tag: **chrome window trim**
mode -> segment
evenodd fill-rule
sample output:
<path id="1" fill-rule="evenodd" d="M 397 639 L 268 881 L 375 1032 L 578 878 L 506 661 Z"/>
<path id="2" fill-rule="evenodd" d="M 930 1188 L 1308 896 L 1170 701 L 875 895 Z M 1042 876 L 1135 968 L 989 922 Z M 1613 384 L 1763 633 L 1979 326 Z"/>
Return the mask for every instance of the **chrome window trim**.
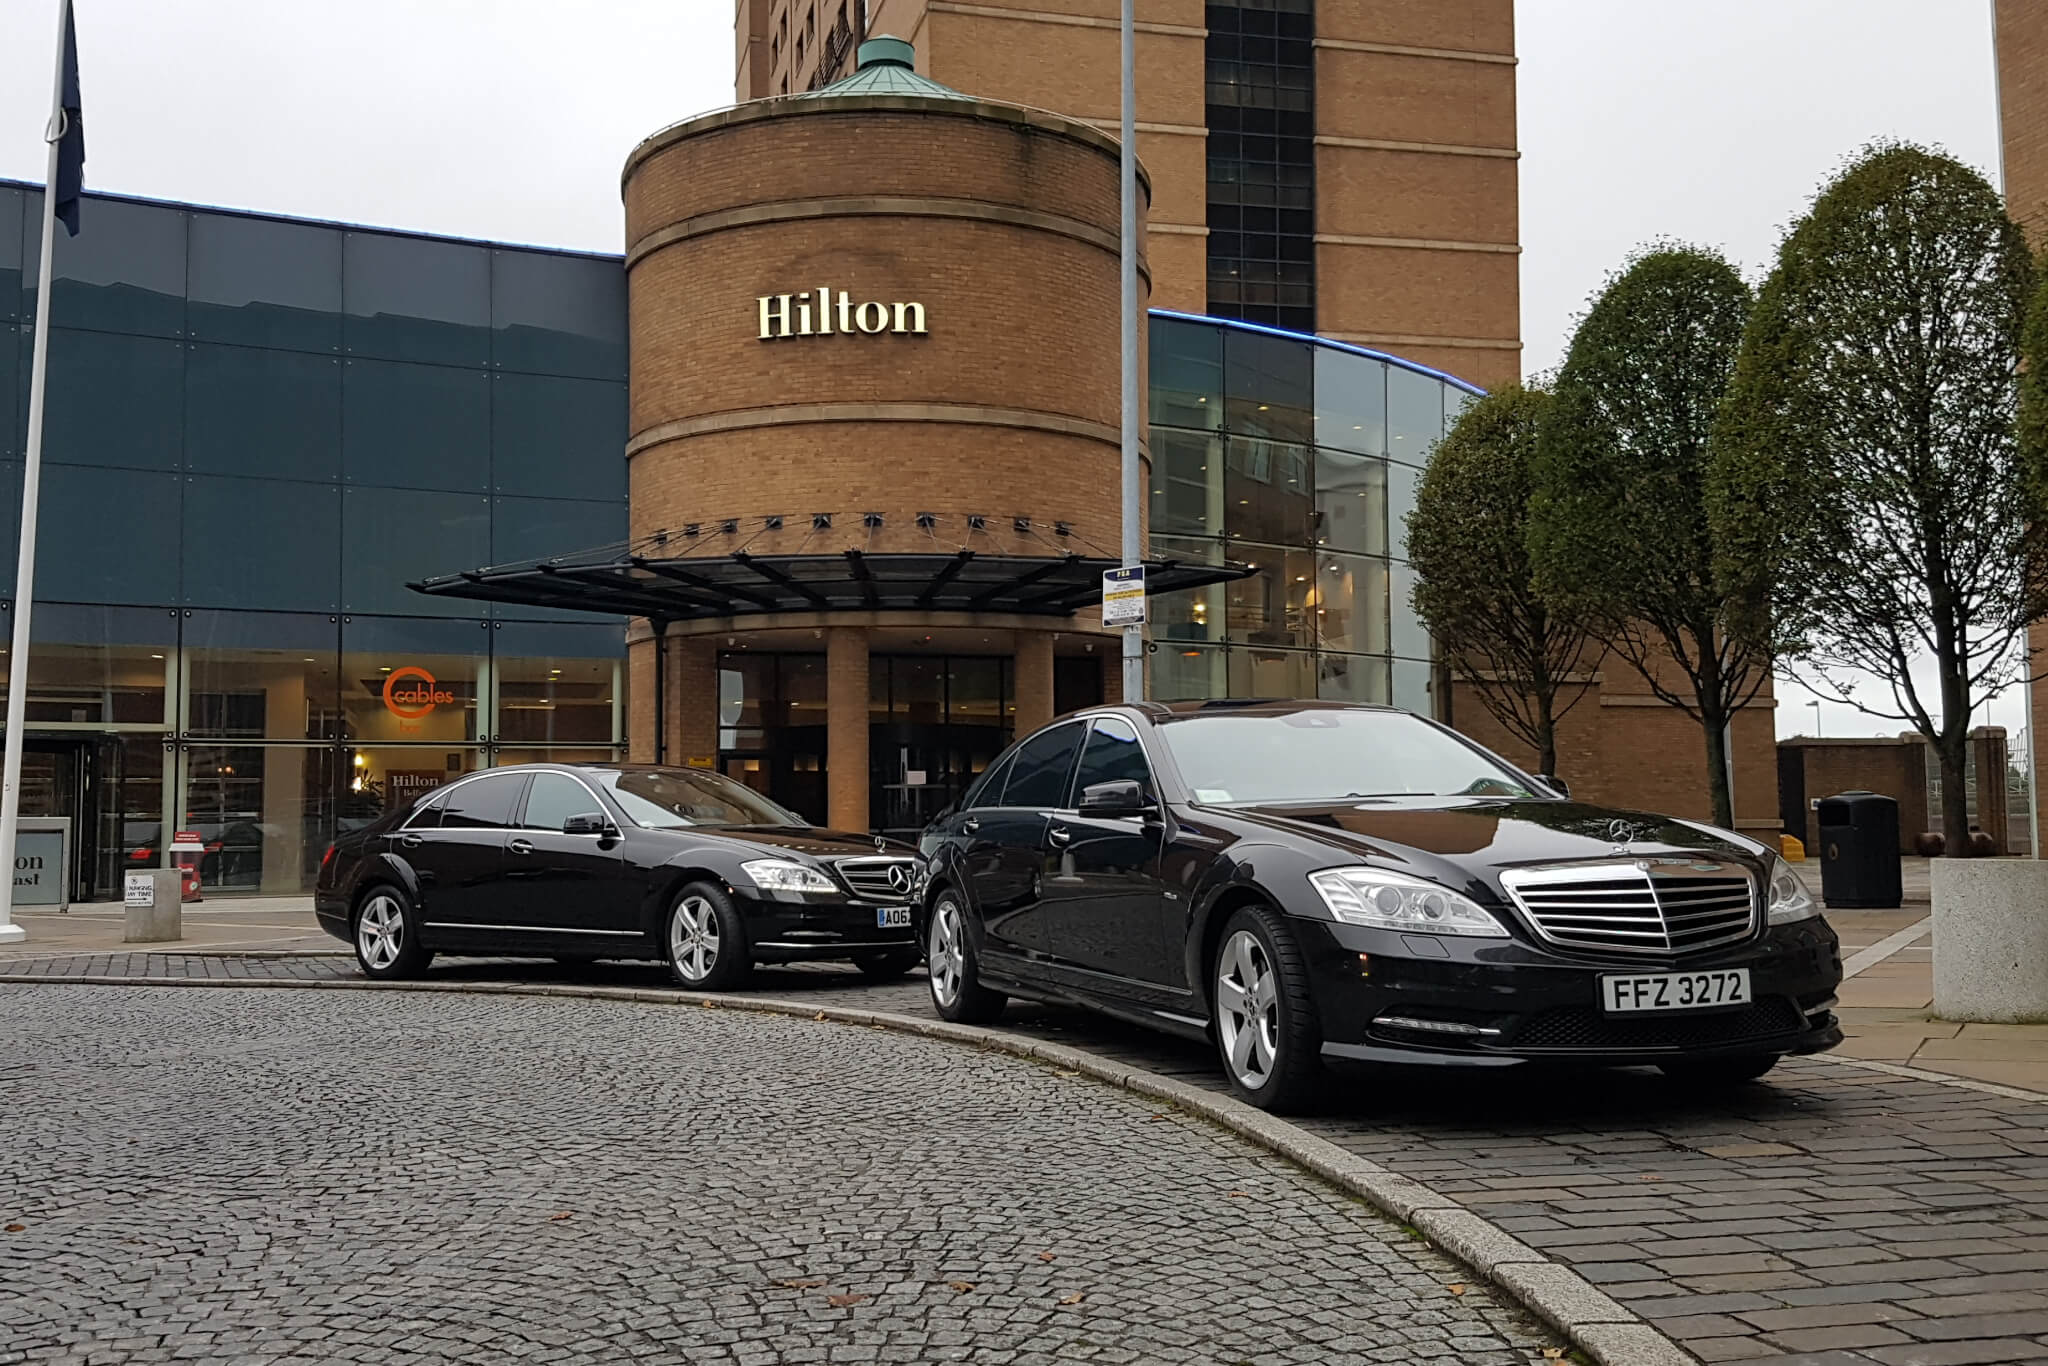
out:
<path id="1" fill-rule="evenodd" d="M 521 926 L 515 925 L 454 922 L 422 922 L 423 928 L 439 930 L 472 931 L 495 931 L 519 934 L 540 933 L 573 934 L 645 938 L 641 931 L 630 931 L 534 925 Z"/>
<path id="2" fill-rule="evenodd" d="M 577 770 L 566 768 L 541 768 L 529 771 L 533 777 L 551 774 L 567 777 L 582 787 L 595 803 L 594 810 L 606 818 L 617 823 L 610 807 L 597 793 Z M 532 785 L 530 781 L 521 802 L 521 824 L 507 828 L 558 834 L 567 833 L 557 827 L 534 826 L 525 823 L 526 805 L 532 791 Z"/>

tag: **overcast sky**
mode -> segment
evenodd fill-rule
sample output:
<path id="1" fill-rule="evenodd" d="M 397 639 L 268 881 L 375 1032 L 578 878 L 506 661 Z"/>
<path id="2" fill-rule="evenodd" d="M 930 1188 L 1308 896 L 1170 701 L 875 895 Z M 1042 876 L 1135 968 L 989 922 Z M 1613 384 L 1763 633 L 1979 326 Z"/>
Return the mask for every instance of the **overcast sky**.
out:
<path id="1" fill-rule="evenodd" d="M 150 0 L 77 0 L 90 188 L 483 238 L 621 251 L 618 172 L 630 147 L 654 128 L 732 101 L 733 43 L 731 0 Z M 1997 122 L 1988 0 L 1522 0 L 1518 9 L 1523 334 L 1531 373 L 1556 364 L 1585 299 L 1633 246 L 1662 236 L 1718 246 L 1754 279 L 1767 265 L 1780 233 L 1841 159 L 1875 137 L 1934 142 L 1997 177 Z M 57 0 L 0 1 L 0 177 L 41 181 Z M 1829 705 L 1821 722 L 1827 734 L 1890 733 L 1900 727 Z M 1787 690 L 1778 717 L 1781 735 L 1813 729 L 1805 695 Z M 1988 719 L 2016 730 L 2022 724 L 2016 699 L 2000 699 Z"/>

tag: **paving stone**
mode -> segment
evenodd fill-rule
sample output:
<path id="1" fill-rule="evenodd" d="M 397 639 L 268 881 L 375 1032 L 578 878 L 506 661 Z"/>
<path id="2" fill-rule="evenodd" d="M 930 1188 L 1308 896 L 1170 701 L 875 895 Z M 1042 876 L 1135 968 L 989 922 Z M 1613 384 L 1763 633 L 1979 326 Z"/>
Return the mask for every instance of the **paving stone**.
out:
<path id="1" fill-rule="evenodd" d="M 1964 1342 L 1922 1343 L 1909 1346 L 1874 1347 L 1865 1354 L 1886 1366 L 1976 1366 L 1987 1363 L 2040 1362 L 2048 1352 L 2041 1344 L 2018 1339 L 2001 1339 Z"/>

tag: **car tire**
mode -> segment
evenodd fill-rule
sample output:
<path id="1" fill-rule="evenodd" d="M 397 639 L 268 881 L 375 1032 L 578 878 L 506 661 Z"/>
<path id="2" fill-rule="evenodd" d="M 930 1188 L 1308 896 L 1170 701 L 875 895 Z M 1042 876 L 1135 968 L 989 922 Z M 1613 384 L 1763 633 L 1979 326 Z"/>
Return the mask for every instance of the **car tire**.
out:
<path id="1" fill-rule="evenodd" d="M 1321 1032 L 1304 956 L 1279 914 L 1264 905 L 1252 905 L 1237 910 L 1225 924 L 1210 972 L 1213 1034 L 1227 1079 L 1235 1093 L 1255 1107 L 1278 1113 L 1296 1113 L 1309 1108 L 1321 1096 Z"/>
<path id="2" fill-rule="evenodd" d="M 899 979 L 913 969 L 920 960 L 920 953 L 914 948 L 863 951 L 851 955 L 851 960 L 862 976 L 872 980 L 885 981 Z"/>
<path id="3" fill-rule="evenodd" d="M 1008 1003 L 1005 995 L 981 985 L 975 952 L 967 931 L 966 912 L 957 893 L 946 889 L 937 897 L 927 918 L 926 936 L 930 994 L 935 1010 L 943 1019 L 957 1023 L 980 1024 L 996 1021 Z"/>
<path id="4" fill-rule="evenodd" d="M 1760 1079 L 1779 1062 L 1779 1054 L 1764 1054 L 1743 1056 L 1684 1059 L 1658 1064 L 1659 1070 L 1672 1081 L 1701 1088 L 1718 1089 L 1738 1086 Z"/>
<path id="5" fill-rule="evenodd" d="M 359 898 L 351 925 L 351 939 L 362 974 L 371 980 L 402 980 L 420 976 L 434 955 L 423 947 L 420 935 L 420 919 L 409 895 L 400 887 L 388 883 L 374 885 Z"/>
<path id="6" fill-rule="evenodd" d="M 662 944 L 666 961 L 677 984 L 687 990 L 722 991 L 742 986 L 752 971 L 750 950 L 739 910 L 725 890 L 709 882 L 696 882 L 683 887 L 672 903 L 664 924 Z"/>

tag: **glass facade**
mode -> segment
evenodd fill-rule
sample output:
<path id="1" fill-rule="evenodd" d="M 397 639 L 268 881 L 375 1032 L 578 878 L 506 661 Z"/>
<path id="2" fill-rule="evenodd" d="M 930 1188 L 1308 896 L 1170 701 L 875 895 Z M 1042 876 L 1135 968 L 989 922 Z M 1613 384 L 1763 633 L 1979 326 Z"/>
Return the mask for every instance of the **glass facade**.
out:
<path id="1" fill-rule="evenodd" d="M 1401 540 L 1417 482 L 1432 448 L 1478 390 L 1431 371 L 1360 349 L 1241 324 L 1155 312 L 1150 319 L 1151 544 L 1154 555 L 1208 563 L 1232 559 L 1258 568 L 1253 577 L 1161 600 L 1155 610 L 1152 696 L 1161 700 L 1215 697 L 1316 696 L 1433 711 L 1431 642 L 1409 605 L 1413 581 Z"/>
<path id="2" fill-rule="evenodd" d="M 478 766 L 550 756 L 612 757 L 622 747 L 624 622 L 441 602 L 410 593 L 404 581 L 457 568 L 625 539 L 625 290 L 620 260 L 92 196 L 83 233 L 57 238 L 26 763 L 40 778 L 23 810 L 75 818 L 78 896 L 117 896 L 120 870 L 162 862 L 166 829 L 199 832 L 204 891 L 296 893 L 309 886 L 328 840 L 400 798 Z M 11 612 L 42 206 L 38 188 L 0 183 L 0 484 L 0 580 Z"/>
<path id="3" fill-rule="evenodd" d="M 1205 73 L 1206 77 L 1208 312 L 1308 332 L 1315 328 L 1314 155 L 1314 0 L 1214 0 L 1206 5 Z"/>

